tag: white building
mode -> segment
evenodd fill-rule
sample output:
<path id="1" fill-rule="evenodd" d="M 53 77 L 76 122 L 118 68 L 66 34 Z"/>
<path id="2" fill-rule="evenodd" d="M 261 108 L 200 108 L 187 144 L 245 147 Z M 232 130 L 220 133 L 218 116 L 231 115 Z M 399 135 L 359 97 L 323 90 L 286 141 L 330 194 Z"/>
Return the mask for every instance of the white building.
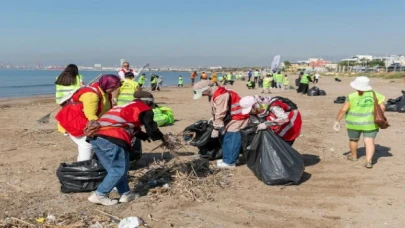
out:
<path id="1" fill-rule="evenodd" d="M 356 62 L 361 62 L 361 60 L 366 60 L 370 61 L 373 60 L 373 56 L 371 55 L 355 55 L 354 57 L 346 59 L 342 59 L 341 61 Z"/>
<path id="2" fill-rule="evenodd" d="M 222 66 L 216 66 L 212 67 L 209 67 L 210 70 L 218 70 L 222 69 Z"/>
<path id="3" fill-rule="evenodd" d="M 94 70 L 102 70 L 102 65 L 100 64 L 94 64 Z"/>

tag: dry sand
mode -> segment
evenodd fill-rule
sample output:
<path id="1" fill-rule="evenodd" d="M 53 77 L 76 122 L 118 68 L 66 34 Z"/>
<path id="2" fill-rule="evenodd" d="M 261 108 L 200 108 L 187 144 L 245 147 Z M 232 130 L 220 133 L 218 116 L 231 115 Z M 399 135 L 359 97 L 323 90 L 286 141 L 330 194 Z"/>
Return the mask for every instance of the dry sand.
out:
<path id="1" fill-rule="evenodd" d="M 53 213 L 56 217 L 68 214 L 79 217 L 102 215 L 94 210 L 99 209 L 119 217 L 140 216 L 153 227 L 194 227 L 403 227 L 405 223 L 405 199 L 404 164 L 405 158 L 402 154 L 405 143 L 403 139 L 404 115 L 399 113 L 386 113 L 387 117 L 392 125 L 389 129 L 380 131 L 376 141 L 375 166 L 370 170 L 364 168 L 364 146 L 360 143 L 359 162 L 348 162 L 343 154 L 349 152 L 347 134 L 344 128 L 337 134 L 331 129 L 340 106 L 332 103 L 337 96 L 346 95 L 352 91 L 348 84 L 353 79 L 344 77 L 341 83 L 334 82 L 332 78 L 325 77 L 320 79 L 319 87 L 327 91 L 327 96 L 319 97 L 302 96 L 293 91 L 273 91 L 273 95 L 279 95 L 288 97 L 297 103 L 303 117 L 302 135 L 297 139 L 294 146 L 304 157 L 306 168 L 302 184 L 295 186 L 267 186 L 260 182 L 245 165 L 235 169 L 229 177 L 230 184 L 225 187 L 213 187 L 212 200 L 199 202 L 186 200 L 181 197 L 167 194 L 153 200 L 149 197 L 145 196 L 134 202 L 110 207 L 96 206 L 87 201 L 88 193 L 78 194 L 63 194 L 59 192 L 60 185 L 55 174 L 56 169 L 61 162 L 74 162 L 77 155 L 75 143 L 55 130 L 55 120 L 51 118 L 51 123 L 44 125 L 38 125 L 34 123 L 55 106 L 54 99 L 45 97 L 13 100 L 0 100 L 0 220 L 12 216 L 32 222 L 36 218 Z M 210 118 L 210 107 L 206 97 L 197 101 L 192 100 L 192 90 L 188 88 L 166 88 L 161 92 L 154 93 L 157 101 L 173 109 L 177 122 L 172 126 L 162 128 L 163 132 L 180 132 L 187 126 L 198 120 Z M 403 87 L 402 81 L 373 79 L 372 86 L 388 98 L 396 98 Z M 159 143 L 144 143 L 144 165 L 153 158 L 160 159 L 159 152 L 148 152 Z M 241 96 L 259 94 L 260 90 L 249 90 L 244 86 L 245 82 L 236 82 L 234 88 Z M 188 151 L 183 151 L 182 160 L 197 150 L 192 147 L 187 147 Z M 153 215 L 154 220 L 148 219 L 149 214 Z"/>

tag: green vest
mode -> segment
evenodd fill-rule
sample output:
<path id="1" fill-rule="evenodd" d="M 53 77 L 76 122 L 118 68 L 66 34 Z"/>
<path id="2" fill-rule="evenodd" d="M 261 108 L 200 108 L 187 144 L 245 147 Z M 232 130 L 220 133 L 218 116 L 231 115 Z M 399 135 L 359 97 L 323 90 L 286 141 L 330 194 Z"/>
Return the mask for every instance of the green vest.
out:
<path id="1" fill-rule="evenodd" d="M 145 78 L 146 77 L 142 76 L 138 79 L 138 83 L 144 85 L 145 83 Z"/>
<path id="2" fill-rule="evenodd" d="M 379 127 L 374 121 L 374 99 L 372 91 L 364 92 L 362 96 L 358 95 L 358 92 L 354 92 L 348 96 L 346 101 L 350 102 L 350 107 L 346 115 L 346 129 L 365 131 L 373 131 L 378 129 Z M 385 98 L 384 96 L 376 92 L 377 99 L 379 103 L 383 102 Z"/>
<path id="3" fill-rule="evenodd" d="M 263 79 L 263 87 L 265 88 L 269 88 L 271 84 L 271 79 L 268 77 L 267 77 Z"/>
<path id="4" fill-rule="evenodd" d="M 283 82 L 283 74 L 277 74 L 277 78 L 276 82 L 281 83 Z"/>
<path id="5" fill-rule="evenodd" d="M 77 75 L 76 80 L 76 84 L 67 86 L 60 85 L 56 85 L 56 92 L 55 97 L 56 95 L 56 102 L 58 105 L 60 101 L 64 96 L 77 89 L 80 88 L 80 81 L 83 81 L 83 76 L 81 75 Z"/>
<path id="6" fill-rule="evenodd" d="M 252 82 L 250 81 L 248 81 L 247 86 L 251 87 L 252 86 Z"/>
<path id="7" fill-rule="evenodd" d="M 283 84 L 285 85 L 289 85 L 289 79 L 288 78 L 284 78 L 284 80 Z"/>
<path id="8" fill-rule="evenodd" d="M 300 83 L 303 84 L 309 84 L 308 74 L 304 74 L 301 78 Z"/>
<path id="9" fill-rule="evenodd" d="M 218 78 L 218 79 L 220 82 L 223 81 L 223 77 L 221 76 L 219 77 Z"/>
<path id="10" fill-rule="evenodd" d="M 232 74 L 227 74 L 227 80 L 230 81 L 232 80 Z"/>
<path id="11" fill-rule="evenodd" d="M 155 76 L 151 82 L 151 84 L 157 84 L 157 78 Z"/>
<path id="12" fill-rule="evenodd" d="M 134 100 L 134 93 L 137 91 L 138 85 L 139 84 L 131 79 L 126 79 L 122 82 L 122 86 L 120 88 L 119 93 L 117 97 L 117 105 L 123 105 L 128 103 Z"/>
<path id="13" fill-rule="evenodd" d="M 179 78 L 178 83 L 180 85 L 184 84 L 183 83 L 183 78 Z"/>

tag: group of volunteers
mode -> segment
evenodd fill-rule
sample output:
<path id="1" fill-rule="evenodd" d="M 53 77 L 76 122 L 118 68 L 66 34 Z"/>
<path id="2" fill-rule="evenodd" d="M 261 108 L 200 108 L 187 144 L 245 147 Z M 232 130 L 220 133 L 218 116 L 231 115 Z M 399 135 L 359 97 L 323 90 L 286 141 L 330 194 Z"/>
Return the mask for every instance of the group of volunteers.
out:
<path id="1" fill-rule="evenodd" d="M 197 82 L 193 87 L 194 93 L 194 99 L 198 99 L 204 96 L 211 97 L 212 117 L 209 121 L 212 122 L 214 129 L 211 134 L 211 138 L 216 138 L 220 137 L 222 143 L 223 159 L 217 161 L 217 167 L 222 168 L 234 168 L 239 157 L 240 152 L 242 148 L 242 140 L 240 130 L 244 128 L 248 125 L 251 114 L 263 121 L 257 126 L 257 130 L 263 130 L 270 129 L 287 143 L 292 146 L 295 140 L 300 134 L 302 123 L 300 112 L 292 108 L 280 98 L 276 97 L 247 96 L 242 98 L 234 91 L 226 88 L 222 86 L 218 86 L 208 80 Z"/>
<path id="2" fill-rule="evenodd" d="M 133 77 L 138 74 L 129 69 L 129 64 L 124 63 L 123 68 L 118 72 L 119 76 L 111 74 L 101 76 L 98 81 L 85 86 L 81 86 L 82 80 L 75 65 L 68 65 L 56 80 L 57 93 L 56 97 L 57 101 L 62 96 L 71 96 L 61 105 L 62 108 L 55 117 L 58 122 L 58 129 L 69 136 L 78 146 L 78 156 L 77 161 L 83 161 L 92 159 L 94 151 L 99 161 L 107 171 L 107 175 L 94 193 L 88 199 L 93 203 L 105 205 L 111 205 L 130 202 L 138 196 L 129 190 L 127 175 L 129 167 L 129 157 L 134 137 L 143 141 L 153 141 L 160 140 L 169 148 L 173 147 L 174 138 L 161 132 L 154 120 L 154 114 L 152 110 L 154 103 L 154 98 L 151 93 L 133 88 L 139 88 L 136 82 L 133 82 Z M 114 187 L 121 196 L 119 200 L 110 199 L 108 195 Z M 140 130 L 143 125 L 146 132 Z M 60 94 L 69 90 L 70 93 Z M 116 98 L 117 105 L 113 104 Z"/>
<path id="3" fill-rule="evenodd" d="M 130 202 L 139 196 L 130 190 L 127 179 L 127 174 L 130 164 L 130 155 L 134 140 L 143 141 L 154 141 L 161 140 L 166 147 L 173 148 L 176 140 L 171 136 L 162 133 L 154 119 L 154 113 L 152 109 L 156 105 L 152 94 L 141 89 L 145 84 L 146 78 L 143 73 L 135 83 L 134 79 L 142 72 L 134 72 L 130 67 L 126 61 L 117 75 L 109 74 L 101 76 L 96 82 L 84 86 L 83 79 L 76 65 L 70 63 L 56 79 L 56 102 L 63 107 L 55 117 L 58 122 L 58 130 L 68 135 L 78 148 L 77 162 L 93 159 L 94 152 L 100 162 L 107 171 L 107 175 L 95 192 L 91 194 L 88 200 L 96 204 L 111 205 Z M 257 131 L 269 129 L 291 146 L 300 135 L 302 126 L 302 118 L 300 112 L 288 103 L 288 99 L 280 97 L 248 96 L 241 97 L 234 91 L 218 84 L 219 80 L 214 71 L 209 78 L 204 71 L 199 82 L 195 82 L 198 73 L 193 72 L 191 76 L 195 101 L 203 96 L 208 97 L 212 110 L 210 121 L 214 128 L 211 134 L 211 138 L 219 138 L 222 144 L 223 158 L 216 163 L 217 167 L 226 169 L 235 167 L 242 148 L 242 140 L 240 130 L 248 126 L 252 115 L 261 121 L 257 126 Z M 339 132 L 340 126 L 339 121 L 345 116 L 350 141 L 349 145 L 351 152 L 347 159 L 353 161 L 357 160 L 357 150 L 359 138 L 363 134 L 366 147 L 366 168 L 372 168 L 372 159 L 375 149 L 373 144 L 379 128 L 374 121 L 374 104 L 376 100 L 384 111 L 384 96 L 372 90 L 369 79 L 365 77 L 358 77 L 350 85 L 358 91 L 348 96 L 336 119 L 334 129 Z M 275 81 L 277 88 L 281 89 L 288 77 L 278 72 L 270 75 L 262 71 L 266 76 L 266 80 L 263 79 L 263 89 L 269 89 L 269 77 Z M 300 92 L 308 89 L 308 84 L 312 79 L 309 74 L 300 73 Z M 251 80 L 252 73 L 250 69 L 248 73 L 248 82 L 257 83 L 261 76 L 257 69 L 253 74 L 254 80 Z M 120 200 L 109 199 L 109 194 L 115 187 L 120 195 Z M 183 78 L 179 76 L 179 87 L 183 86 Z M 145 132 L 140 127 L 144 126 Z"/>
<path id="4" fill-rule="evenodd" d="M 263 69 L 262 71 L 256 70 L 253 73 L 253 81 L 252 78 L 252 70 L 250 69 L 247 74 L 248 74 L 248 80 L 246 86 L 250 89 L 254 89 L 257 85 L 258 87 L 263 89 L 262 93 L 268 92 L 266 93 L 271 93 L 269 88 L 272 88 L 280 90 L 285 90 L 289 89 L 290 83 L 288 76 L 281 73 L 281 71 L 274 71 L 271 73 Z"/>

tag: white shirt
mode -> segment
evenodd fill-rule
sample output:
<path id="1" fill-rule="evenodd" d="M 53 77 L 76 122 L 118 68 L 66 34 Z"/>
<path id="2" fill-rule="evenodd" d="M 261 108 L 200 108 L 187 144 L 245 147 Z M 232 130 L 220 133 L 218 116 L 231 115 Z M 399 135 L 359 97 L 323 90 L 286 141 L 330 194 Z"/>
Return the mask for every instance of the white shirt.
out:
<path id="1" fill-rule="evenodd" d="M 118 76 L 122 79 L 120 80 L 125 80 L 125 73 L 129 72 L 130 71 L 126 71 L 124 68 L 122 69 L 119 71 L 118 72 Z M 134 80 L 139 74 L 139 73 L 134 71 L 133 72 L 133 73 L 135 77 Z"/>
<path id="2" fill-rule="evenodd" d="M 319 74 L 315 74 L 315 79 L 319 79 L 320 77 L 320 75 Z"/>

